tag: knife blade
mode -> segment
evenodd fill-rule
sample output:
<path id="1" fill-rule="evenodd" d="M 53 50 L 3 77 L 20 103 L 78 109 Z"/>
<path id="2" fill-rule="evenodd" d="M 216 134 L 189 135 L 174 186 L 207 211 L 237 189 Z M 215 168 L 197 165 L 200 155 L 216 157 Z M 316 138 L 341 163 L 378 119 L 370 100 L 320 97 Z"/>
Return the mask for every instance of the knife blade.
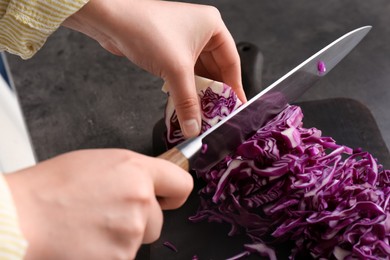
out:
<path id="1" fill-rule="evenodd" d="M 208 170 L 227 155 L 232 152 L 242 143 L 251 136 L 267 122 L 279 113 L 290 103 L 294 101 L 303 94 L 321 78 L 330 72 L 367 34 L 371 30 L 372 26 L 365 26 L 354 30 L 342 36 L 325 47 L 313 55 L 256 95 L 225 118 L 199 136 L 194 138 L 190 138 L 157 157 L 171 161 L 187 171 L 191 169 L 198 171 L 203 172 Z"/>

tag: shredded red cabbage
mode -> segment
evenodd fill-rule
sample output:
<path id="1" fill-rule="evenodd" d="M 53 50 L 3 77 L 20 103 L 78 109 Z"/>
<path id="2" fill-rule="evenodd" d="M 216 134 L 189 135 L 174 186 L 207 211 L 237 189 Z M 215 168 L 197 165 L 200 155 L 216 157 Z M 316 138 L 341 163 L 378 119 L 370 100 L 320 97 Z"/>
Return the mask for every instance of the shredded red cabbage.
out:
<path id="1" fill-rule="evenodd" d="M 315 128 L 304 128 L 302 124 L 303 114 L 299 106 L 290 105 L 240 146 L 233 155 L 227 157 L 209 171 L 196 174 L 206 182 L 206 186 L 200 190 L 201 204 L 197 213 L 189 219 L 195 222 L 201 221 L 222 222 L 231 225 L 230 236 L 244 232 L 254 243 L 243 245 L 243 252 L 230 259 L 238 259 L 249 254 L 255 253 L 276 260 L 274 248 L 288 241 L 295 241 L 290 253 L 290 258 L 308 257 L 332 259 L 389 259 L 390 253 L 390 171 L 384 169 L 370 153 L 337 144 L 331 137 L 323 137 L 321 131 Z M 231 111 L 233 98 L 226 100 L 217 92 L 208 94 L 203 102 L 207 102 L 205 113 L 221 117 Z M 169 124 L 170 133 L 181 131 L 175 124 Z M 168 144 L 172 146 L 177 143 L 168 136 Z M 224 112 L 216 111 L 223 108 Z"/>
<path id="2" fill-rule="evenodd" d="M 326 65 L 324 61 L 318 61 L 317 66 L 318 73 L 321 75 L 325 73 L 326 71 Z"/>
<path id="3" fill-rule="evenodd" d="M 170 241 L 166 241 L 162 244 L 165 246 L 175 252 L 178 252 L 178 250 L 176 246 L 172 243 Z"/>

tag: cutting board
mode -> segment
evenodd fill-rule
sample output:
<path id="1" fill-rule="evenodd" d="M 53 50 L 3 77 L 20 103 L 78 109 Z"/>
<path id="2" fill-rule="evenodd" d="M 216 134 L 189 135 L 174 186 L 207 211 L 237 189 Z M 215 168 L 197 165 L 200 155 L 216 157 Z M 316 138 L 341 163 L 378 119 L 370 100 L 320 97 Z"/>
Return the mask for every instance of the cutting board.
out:
<path id="1" fill-rule="evenodd" d="M 195 254 L 201 259 L 225 259 L 233 256 L 243 251 L 242 244 L 250 242 L 244 234 L 240 236 L 232 237 L 227 236 L 230 227 L 224 224 L 203 222 L 194 224 L 187 219 L 196 213 L 199 203 L 198 191 L 205 184 L 194 176 L 195 188 L 187 201 L 181 209 L 164 212 L 164 224 L 160 239 L 151 245 L 143 246 L 139 252 L 137 259 L 191 259 Z M 323 136 L 332 136 L 337 143 L 346 145 L 352 148 L 360 148 L 373 154 L 386 168 L 390 168 L 390 155 L 374 118 L 368 108 L 356 100 L 342 98 L 303 102 L 296 104 L 302 108 L 304 115 L 304 128 L 315 127 L 322 130 Z M 162 120 L 155 125 L 153 143 L 155 153 L 158 154 L 165 150 L 162 135 L 166 128 Z M 278 248 L 278 259 L 287 259 L 290 245 L 286 245 Z M 168 240 L 177 247 L 177 253 L 162 244 Z M 244 259 L 259 259 L 258 254 Z"/>

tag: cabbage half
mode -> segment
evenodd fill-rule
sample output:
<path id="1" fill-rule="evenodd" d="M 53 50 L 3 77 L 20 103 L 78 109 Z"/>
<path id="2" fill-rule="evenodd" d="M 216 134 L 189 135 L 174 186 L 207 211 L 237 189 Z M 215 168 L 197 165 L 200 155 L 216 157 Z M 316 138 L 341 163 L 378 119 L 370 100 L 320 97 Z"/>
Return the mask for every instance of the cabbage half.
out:
<path id="1" fill-rule="evenodd" d="M 290 105 L 238 147 L 232 155 L 226 157 L 209 171 L 196 174 L 207 183 L 199 192 L 201 203 L 195 215 L 190 217 L 193 222 L 205 221 L 230 224 L 231 228 L 228 236 L 245 233 L 253 243 L 243 245 L 243 252 L 230 259 L 237 259 L 255 253 L 276 260 L 275 248 L 289 241 L 293 241 L 290 258 L 307 257 L 333 259 L 390 259 L 390 205 L 390 171 L 384 169 L 370 153 L 337 144 L 331 137 L 323 137 L 321 131 L 315 128 L 304 128 L 302 124 L 303 114 L 299 106 Z M 197 77 L 198 92 L 203 114 L 202 132 L 207 129 L 229 114 L 241 104 L 234 92 L 225 84 Z M 166 142 L 169 149 L 183 140 L 172 102 L 169 98 L 165 115 L 167 129 Z"/>

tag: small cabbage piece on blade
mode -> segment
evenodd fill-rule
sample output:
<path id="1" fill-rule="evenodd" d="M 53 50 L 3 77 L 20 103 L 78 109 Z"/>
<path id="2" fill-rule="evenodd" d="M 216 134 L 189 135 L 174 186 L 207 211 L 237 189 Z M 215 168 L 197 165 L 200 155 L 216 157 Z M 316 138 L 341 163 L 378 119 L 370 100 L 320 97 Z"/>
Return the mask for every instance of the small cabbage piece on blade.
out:
<path id="1" fill-rule="evenodd" d="M 190 217 L 191 221 L 207 221 L 230 224 L 231 228 L 229 235 L 244 233 L 253 241 L 252 245 L 244 244 L 242 256 L 252 253 L 267 254 L 271 260 L 275 257 L 271 248 L 279 248 L 287 242 L 293 241 L 294 245 L 289 252 L 291 258 L 307 257 L 333 259 L 390 259 L 390 171 L 384 169 L 370 153 L 350 148 L 336 143 L 331 137 L 324 137 L 319 129 L 313 128 L 305 128 L 302 123 L 303 114 L 299 106 L 290 105 L 238 147 L 234 153 L 223 160 L 206 173 L 198 174 L 207 184 L 200 190 L 201 204 L 196 214 Z M 222 112 L 214 111 L 224 103 L 208 103 L 219 99 L 207 99 L 208 108 L 213 108 L 212 114 L 219 116 Z M 169 119 L 167 123 L 168 133 L 175 133 L 178 137 L 180 130 Z M 229 91 L 224 84 L 223 92 L 210 93 L 206 96 L 217 96 Z M 168 134 L 166 142 L 172 146 L 177 139 L 173 139 Z M 232 110 L 223 108 L 223 115 Z"/>

